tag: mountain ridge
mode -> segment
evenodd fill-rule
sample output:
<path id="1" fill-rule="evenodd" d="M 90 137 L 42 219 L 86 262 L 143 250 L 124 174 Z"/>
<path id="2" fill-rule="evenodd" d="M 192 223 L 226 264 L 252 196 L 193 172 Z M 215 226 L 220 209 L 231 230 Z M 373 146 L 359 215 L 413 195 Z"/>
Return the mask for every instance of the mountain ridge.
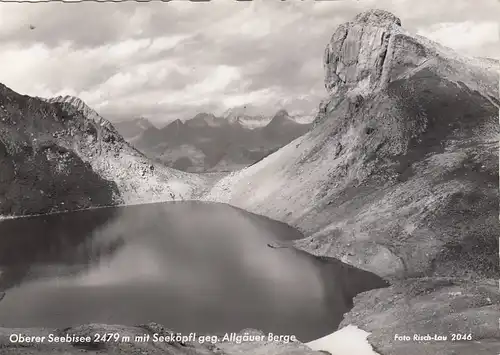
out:
<path id="1" fill-rule="evenodd" d="M 47 98 L 40 98 L 49 103 L 59 103 L 71 106 L 83 113 L 85 117 L 92 120 L 98 124 L 111 130 L 117 132 L 112 123 L 102 117 L 93 109 L 89 106 L 81 99 L 77 97 L 68 95 L 61 95 L 56 97 L 45 99 Z"/>
<path id="2" fill-rule="evenodd" d="M 265 126 L 250 129 L 238 119 L 232 120 L 206 113 L 200 113 L 191 119 L 186 121 L 176 120 L 159 129 L 153 128 L 146 130 L 141 137 L 134 139 L 131 143 L 151 157 L 159 160 L 171 167 L 191 172 L 222 171 L 229 171 L 242 168 L 256 162 L 307 131 L 312 125 L 296 123 L 286 111 L 282 110 L 277 112 Z"/>
<path id="3" fill-rule="evenodd" d="M 204 186 L 204 180 L 197 176 L 189 176 L 181 172 L 150 161 L 146 156 L 128 144 L 112 125 L 79 99 L 67 96 L 53 99 L 32 98 L 26 95 L 21 95 L 1 84 L 0 89 L 0 150 L 2 170 L 0 180 L 0 215 L 16 215 L 35 214 L 121 204 L 171 200 L 191 198 L 200 186 Z M 22 186 L 31 186 L 29 193 L 22 193 L 22 187 Z"/>

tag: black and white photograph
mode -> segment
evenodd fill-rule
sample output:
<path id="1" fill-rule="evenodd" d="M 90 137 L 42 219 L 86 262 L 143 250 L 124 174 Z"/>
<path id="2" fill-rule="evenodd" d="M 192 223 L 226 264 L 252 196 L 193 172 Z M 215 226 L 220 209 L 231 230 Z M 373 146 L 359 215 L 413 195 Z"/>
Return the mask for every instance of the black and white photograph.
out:
<path id="1" fill-rule="evenodd" d="M 75 1 L 4 1 L 0 3 L 0 355 L 496 355 L 500 354 L 499 168 L 500 4 L 497 0 L 347 0 Z"/>

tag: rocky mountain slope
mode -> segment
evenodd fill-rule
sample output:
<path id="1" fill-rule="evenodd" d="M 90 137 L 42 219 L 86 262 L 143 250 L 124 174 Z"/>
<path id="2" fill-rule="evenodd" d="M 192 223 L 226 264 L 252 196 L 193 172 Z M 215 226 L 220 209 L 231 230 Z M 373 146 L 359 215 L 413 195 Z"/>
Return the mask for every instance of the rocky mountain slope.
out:
<path id="1" fill-rule="evenodd" d="M 152 127 L 147 130 L 139 137 L 131 141 L 133 145 L 151 157 L 160 161 L 171 167 L 184 171 L 197 172 L 231 171 L 251 165 L 308 131 L 312 125 L 296 123 L 285 110 L 280 110 L 266 126 L 250 129 L 242 123 L 240 116 L 232 116 L 228 118 L 218 117 L 212 114 L 200 113 L 191 119 L 184 122 L 177 120 L 160 129 Z"/>
<path id="2" fill-rule="evenodd" d="M 0 200 L 0 215 L 18 215 L 44 213 L 65 210 L 73 210 L 87 207 L 191 198 L 198 188 L 205 183 L 201 178 L 166 168 L 162 165 L 153 163 L 141 153 L 126 143 L 113 126 L 80 100 L 68 96 L 44 100 L 19 94 L 2 85 L 0 89 Z"/>
<path id="3" fill-rule="evenodd" d="M 399 19 L 385 11 L 374 10 L 360 14 L 352 21 L 339 26 L 324 52 L 325 86 L 329 96 L 322 104 L 311 131 L 253 166 L 231 174 L 220 180 L 205 199 L 224 202 L 289 223 L 309 235 L 295 245 L 314 254 L 332 256 L 391 280 L 396 286 L 358 296 L 355 310 L 345 320 L 373 333 L 371 339 L 381 354 L 401 354 L 426 353 L 414 342 L 397 342 L 393 334 L 474 332 L 474 342 L 459 342 L 453 345 L 457 354 L 490 354 L 491 344 L 500 345 L 497 320 L 500 315 L 498 291 L 487 285 L 499 276 L 498 243 L 498 144 L 499 78 L 494 66 L 473 58 L 461 57 L 450 49 L 404 30 Z M 443 343 L 429 348 L 428 354 L 450 354 Z M 442 313 L 449 312 L 446 320 L 440 318 Z"/>

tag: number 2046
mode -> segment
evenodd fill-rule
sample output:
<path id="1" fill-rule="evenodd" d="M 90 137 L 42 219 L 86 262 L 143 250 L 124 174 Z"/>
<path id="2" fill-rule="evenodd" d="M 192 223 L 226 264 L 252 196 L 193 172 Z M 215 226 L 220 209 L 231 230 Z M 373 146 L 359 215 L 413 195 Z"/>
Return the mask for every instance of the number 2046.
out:
<path id="1" fill-rule="evenodd" d="M 472 334 L 463 334 L 460 333 L 456 334 L 451 334 L 451 340 L 454 341 L 467 341 L 472 340 Z"/>

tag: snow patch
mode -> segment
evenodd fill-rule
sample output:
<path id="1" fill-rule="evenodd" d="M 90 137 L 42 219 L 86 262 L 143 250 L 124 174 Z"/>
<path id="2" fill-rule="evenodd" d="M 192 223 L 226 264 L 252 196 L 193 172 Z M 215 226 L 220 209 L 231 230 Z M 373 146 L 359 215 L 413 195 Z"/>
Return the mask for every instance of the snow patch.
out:
<path id="1" fill-rule="evenodd" d="M 367 340 L 367 338 L 370 333 L 358 328 L 357 326 L 349 325 L 328 335 L 305 344 L 306 345 L 313 350 L 318 351 L 326 351 L 334 355 L 380 355 L 379 353 L 375 352 Z"/>

